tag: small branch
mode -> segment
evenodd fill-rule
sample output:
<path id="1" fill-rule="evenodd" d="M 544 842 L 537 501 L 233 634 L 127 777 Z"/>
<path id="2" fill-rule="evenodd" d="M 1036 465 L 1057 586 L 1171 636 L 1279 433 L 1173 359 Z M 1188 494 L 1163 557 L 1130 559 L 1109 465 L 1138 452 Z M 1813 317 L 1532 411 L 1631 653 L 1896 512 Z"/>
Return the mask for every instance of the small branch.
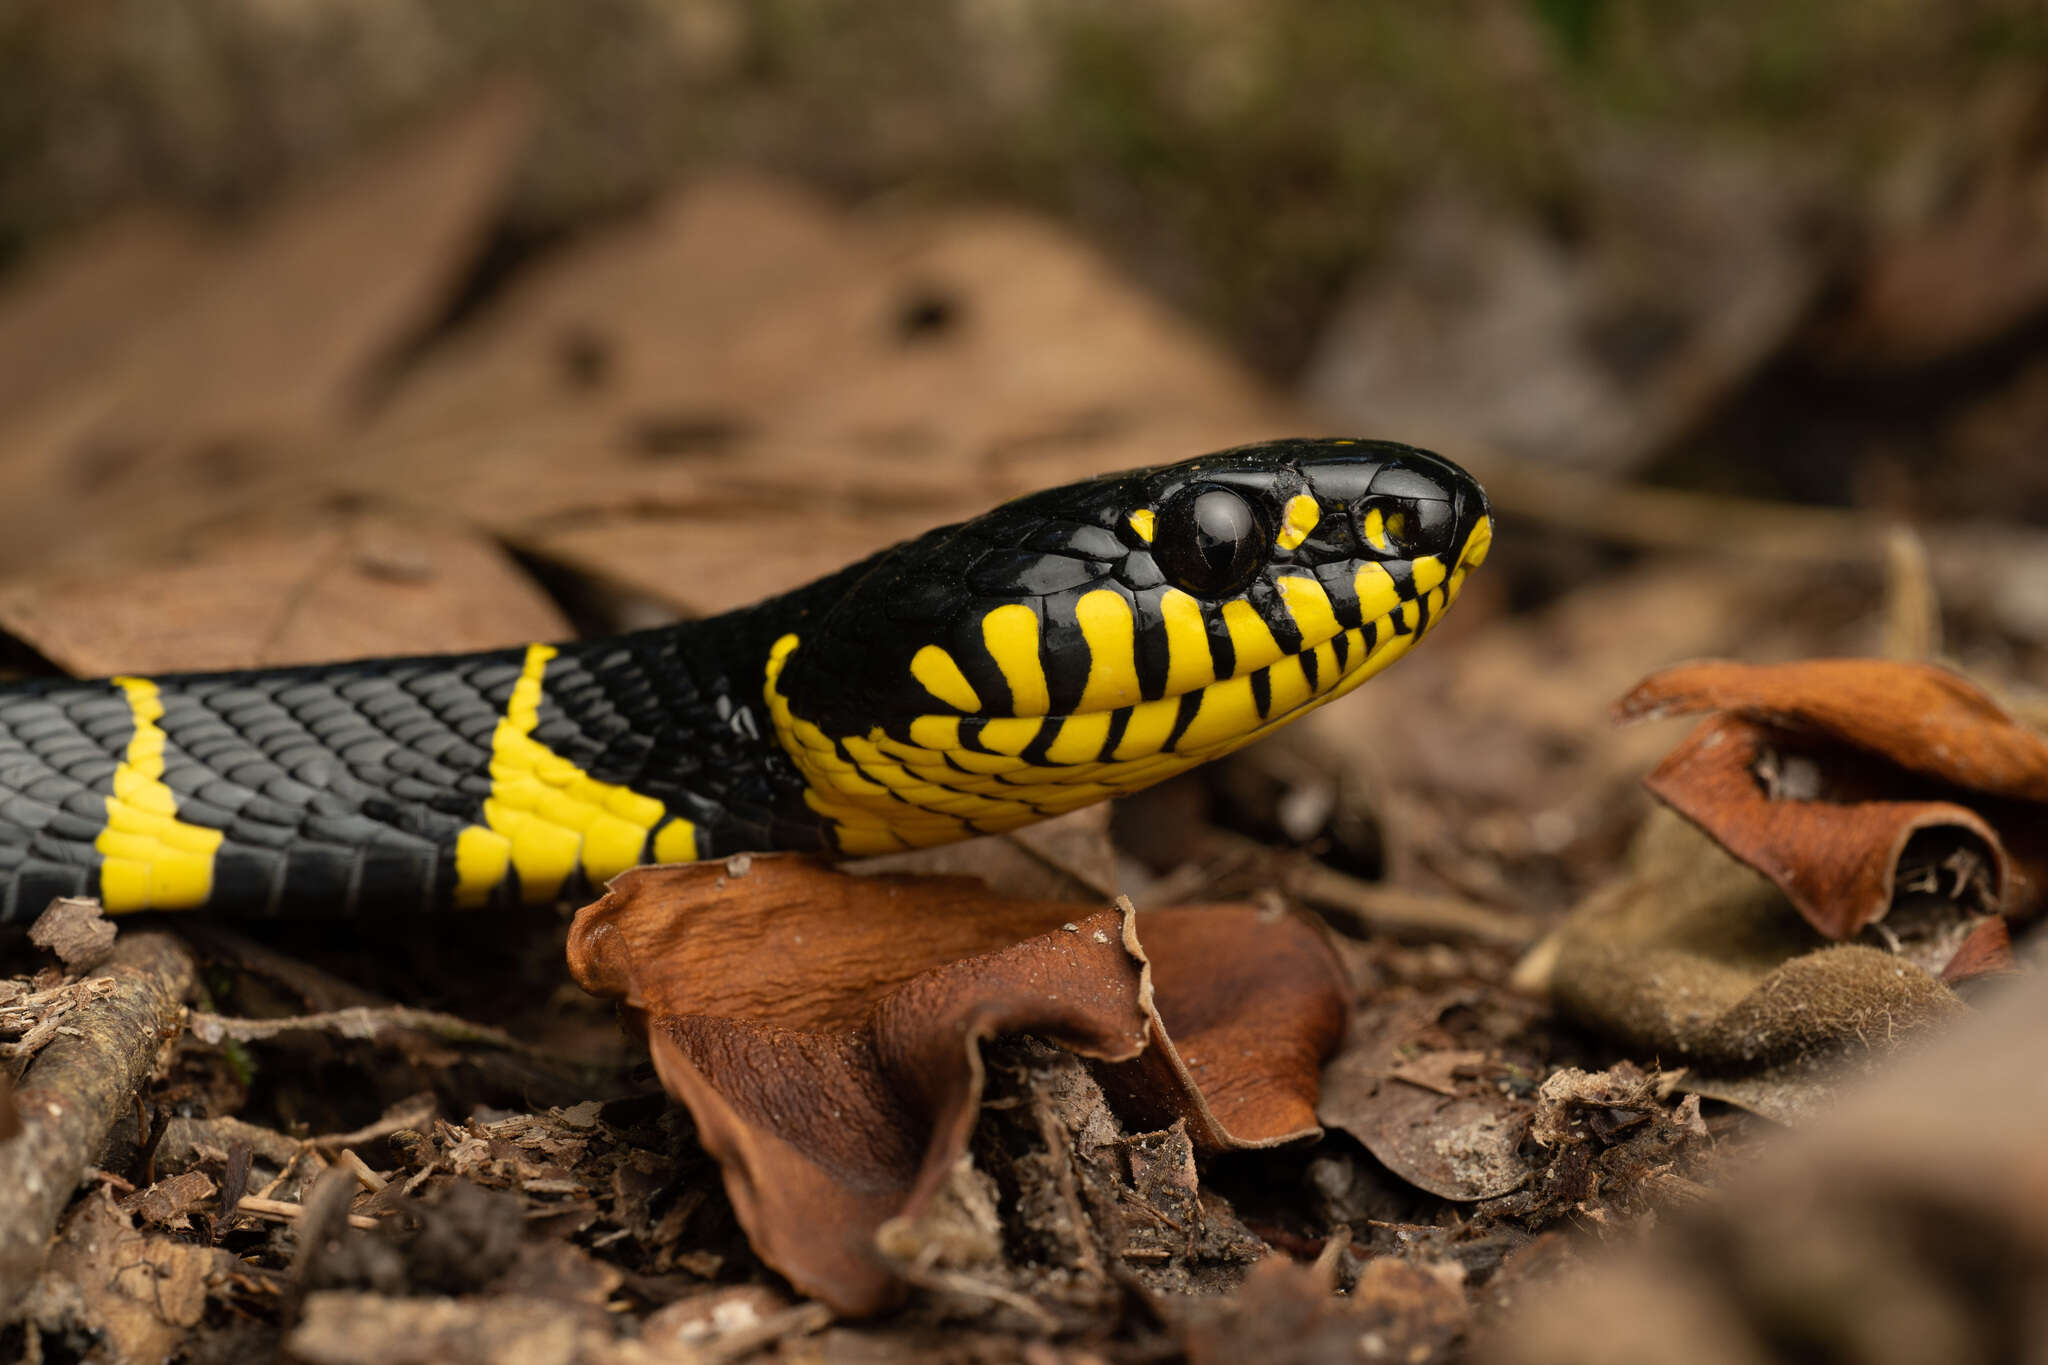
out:
<path id="1" fill-rule="evenodd" d="M 1280 873 L 1282 889 L 1307 904 L 1354 919 L 1371 931 L 1407 936 L 1460 938 L 1512 947 L 1526 946 L 1540 935 L 1546 927 L 1534 917 L 1501 912 L 1475 902 L 1397 889 L 1365 882 L 1303 857 L 1294 861 Z"/>
<path id="2" fill-rule="evenodd" d="M 373 1193 L 383 1190 L 388 1185 L 388 1181 L 370 1168 L 352 1149 L 344 1148 L 339 1154 L 337 1164 L 352 1173 L 366 1191 Z"/>
<path id="3" fill-rule="evenodd" d="M 0 1145 L 0 1320 L 6 1320 L 35 1279 L 58 1216 L 100 1153 L 116 1120 L 132 1110 L 138 1092 L 154 1073 L 162 1045 L 176 1032 L 185 997 L 194 983 L 194 963 L 182 942 L 160 931 L 123 934 L 102 973 L 115 984 L 105 996 L 82 1005 L 67 1016 L 65 1027 L 45 1045 L 22 1080 L 15 1099 L 23 1131 Z"/>
<path id="4" fill-rule="evenodd" d="M 356 1006 L 310 1014 L 270 1018 L 243 1018 L 196 1012 L 191 1019 L 191 1031 L 200 1041 L 216 1044 L 224 1040 L 259 1041 L 296 1033 L 318 1033 L 348 1039 L 383 1043 L 400 1042 L 409 1036 L 506 1053 L 554 1075 L 566 1074 L 585 1079 L 612 1077 L 623 1068 L 565 1056 L 520 1040 L 507 1032 L 450 1014 L 396 1005 L 375 1007 Z"/>
<path id="5" fill-rule="evenodd" d="M 305 1215 L 305 1207 L 301 1204 L 254 1196 L 244 1196 L 237 1203 L 237 1211 L 294 1223 Z M 373 1229 L 378 1225 L 375 1219 L 366 1215 L 350 1213 L 346 1216 L 349 1226 L 366 1230 Z"/>

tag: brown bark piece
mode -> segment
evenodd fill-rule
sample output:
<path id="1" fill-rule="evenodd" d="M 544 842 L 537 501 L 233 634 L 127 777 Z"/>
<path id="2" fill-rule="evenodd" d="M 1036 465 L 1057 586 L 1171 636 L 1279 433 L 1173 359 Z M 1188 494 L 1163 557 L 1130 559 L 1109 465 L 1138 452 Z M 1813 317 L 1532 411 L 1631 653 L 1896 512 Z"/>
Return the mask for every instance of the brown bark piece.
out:
<path id="1" fill-rule="evenodd" d="M 23 1131 L 0 1147 L 0 1316 L 5 1316 L 32 1282 L 42 1261 L 49 1232 L 91 1162 L 95 1160 L 114 1120 L 130 1106 L 136 1091 L 154 1071 L 161 1045 L 174 1029 L 195 974 L 192 960 L 179 940 L 162 933 L 132 933 L 121 938 L 104 973 L 116 982 L 113 992 L 70 1015 L 65 1032 L 45 1046 L 22 1080 L 16 1099 L 24 1122 Z"/>
<path id="2" fill-rule="evenodd" d="M 33 944 L 55 954 L 69 971 L 83 971 L 103 962 L 112 950 L 117 932 L 114 922 L 104 916 L 99 901 L 89 898 L 61 897 L 52 901 L 29 928 L 28 937 Z"/>
<path id="3" fill-rule="evenodd" d="M 210 1281 L 237 1268 L 230 1253 L 169 1237 L 140 1234 L 103 1189 L 87 1195 L 68 1216 L 50 1253 L 48 1268 L 26 1308 L 39 1327 L 54 1334 L 69 1329 L 92 1334 L 106 1345 L 105 1359 L 124 1361 L 170 1360 L 189 1331 L 200 1323 L 206 1311 Z"/>

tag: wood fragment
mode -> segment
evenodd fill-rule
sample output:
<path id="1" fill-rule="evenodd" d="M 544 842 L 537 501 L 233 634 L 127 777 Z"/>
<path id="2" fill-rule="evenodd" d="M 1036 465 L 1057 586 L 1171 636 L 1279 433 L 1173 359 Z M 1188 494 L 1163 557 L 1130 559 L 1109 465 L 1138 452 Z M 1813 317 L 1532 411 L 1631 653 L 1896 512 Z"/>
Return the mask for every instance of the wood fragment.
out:
<path id="1" fill-rule="evenodd" d="M 377 1140 L 398 1132 L 411 1130 L 426 1131 L 435 1119 L 436 1101 L 431 1094 L 421 1094 L 398 1102 L 372 1123 L 346 1133 L 319 1136 L 306 1140 L 307 1147 L 324 1151 L 342 1149 Z"/>
<path id="2" fill-rule="evenodd" d="M 525 1042 L 503 1031 L 449 1014 L 397 1005 L 353 1006 L 318 1013 L 272 1018 L 240 1018 L 195 1012 L 190 1023 L 194 1036 L 205 1042 L 260 1041 L 297 1033 L 315 1033 L 385 1045 L 401 1044 L 408 1038 L 427 1038 L 440 1043 L 479 1048 L 514 1060 L 530 1091 L 547 1082 L 565 1092 L 584 1096 L 616 1086 L 629 1062 L 600 1063 L 566 1055 Z"/>
<path id="3" fill-rule="evenodd" d="M 761 1318 L 751 1326 L 737 1329 L 697 1349 L 705 1365 L 722 1365 L 742 1359 L 788 1338 L 812 1335 L 830 1325 L 836 1316 L 824 1303 L 808 1301 Z"/>
<path id="4" fill-rule="evenodd" d="M 1366 882 L 1304 857 L 1290 863 L 1280 879 L 1285 892 L 1312 906 L 1355 919 L 1368 930 L 1402 936 L 1451 937 L 1515 947 L 1525 946 L 1536 939 L 1545 926 L 1533 917 L 1502 912 L 1464 899 L 1419 893 Z"/>
<path id="5" fill-rule="evenodd" d="M 1942 643 L 1942 621 L 1940 597 L 1934 581 L 1925 543 L 1910 525 L 1898 524 L 1886 531 L 1884 555 L 1885 574 L 1882 650 L 1884 658 L 1912 662 L 1931 662 L 1940 655 Z"/>
<path id="6" fill-rule="evenodd" d="M 389 1182 L 370 1168 L 352 1149 L 345 1148 L 339 1153 L 338 1164 L 349 1171 L 363 1187 L 367 1191 L 374 1193 L 383 1190 Z"/>
<path id="7" fill-rule="evenodd" d="M 280 1167 L 291 1161 L 301 1145 L 296 1140 L 272 1129 L 231 1117 L 196 1118 L 177 1116 L 166 1121 L 163 1137 L 158 1147 L 159 1161 L 175 1165 L 191 1165 L 205 1159 L 205 1149 L 231 1154 L 238 1143 L 248 1154 Z"/>
<path id="8" fill-rule="evenodd" d="M 305 1207 L 301 1204 L 255 1196 L 243 1196 L 236 1205 L 238 1211 L 288 1222 L 295 1222 L 305 1215 Z M 374 1229 L 378 1221 L 369 1216 L 352 1213 L 346 1216 L 350 1226 L 361 1229 Z"/>
<path id="9" fill-rule="evenodd" d="M 112 991 L 69 1014 L 66 1027 L 44 1047 L 23 1079 L 16 1099 L 24 1130 L 0 1147 L 0 1320 L 8 1318 L 36 1278 L 58 1216 L 100 1152 L 113 1125 L 156 1069 L 160 1049 L 179 1024 L 183 1000 L 194 983 L 194 964 L 182 941 L 163 933 L 129 933 L 118 941 L 103 973 L 114 982 Z"/>

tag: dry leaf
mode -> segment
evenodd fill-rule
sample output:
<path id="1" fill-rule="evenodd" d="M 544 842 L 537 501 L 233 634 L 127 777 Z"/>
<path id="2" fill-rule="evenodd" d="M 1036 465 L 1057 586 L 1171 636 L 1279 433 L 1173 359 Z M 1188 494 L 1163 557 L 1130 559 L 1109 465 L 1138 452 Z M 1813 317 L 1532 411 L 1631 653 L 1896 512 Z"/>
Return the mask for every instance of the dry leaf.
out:
<path id="1" fill-rule="evenodd" d="M 1436 1020 L 1458 1001 L 1437 1000 L 1398 1007 L 1375 1018 L 1362 1014 L 1347 1046 L 1327 1070 L 1318 1111 L 1324 1122 L 1357 1138 L 1388 1170 L 1409 1183 L 1445 1199 L 1471 1201 L 1504 1195 L 1527 1181 L 1531 1167 L 1518 1153 L 1529 1122 L 1530 1104 L 1504 1095 L 1492 1081 L 1499 1067 L 1484 1068 L 1485 1054 L 1443 1047 Z"/>
<path id="2" fill-rule="evenodd" d="M 1966 1008 L 1948 988 L 1903 956 L 1871 947 L 1830 943 L 1797 914 L 1777 888 L 1673 814 L 1658 811 L 1645 826 L 1621 877 L 1582 902 L 1546 948 L 1554 957 L 1541 980 L 1565 1013 L 1643 1055 L 1686 1067 L 1683 1088 L 1744 1105 L 1785 1123 L 1805 1119 L 1839 1088 L 1843 1072 L 1956 1019 Z"/>
<path id="3" fill-rule="evenodd" d="M 572 970 L 587 990 L 619 999 L 643 1021 L 664 1085 L 690 1108 L 706 1148 L 721 1162 L 735 1207 L 758 1253 L 800 1288 L 847 1312 L 874 1312 L 899 1296 L 902 1284 L 875 1244 L 879 1230 L 921 1218 L 946 1191 L 975 1119 L 981 1087 L 980 1042 L 1002 1033 L 1033 1033 L 1097 1060 L 1126 1061 L 1150 1047 L 1162 1061 L 1149 1069 L 1116 1068 L 1113 1079 L 1150 1113 L 1186 1117 L 1197 1140 L 1220 1146 L 1263 1145 L 1312 1131 L 1315 1075 L 1341 1027 L 1343 990 L 1333 959 L 1307 926 L 1237 907 L 1172 912 L 1141 921 L 1164 949 L 1154 982 L 1131 914 L 1001 898 L 965 878 L 851 877 L 804 858 L 759 856 L 713 864 L 629 871 L 579 916 L 569 944 Z M 1168 1040 L 1160 1015 L 1187 1027 L 1186 1040 Z"/>
<path id="4" fill-rule="evenodd" d="M 1266 1147 L 1320 1135 L 1316 1111 L 1321 1067 L 1337 1050 L 1345 1029 L 1349 988 L 1341 966 L 1325 939 L 1302 917 L 1268 915 L 1245 905 L 1150 910 L 1138 916 L 1132 950 L 1149 965 L 1154 1005 L 1150 1046 L 1141 1057 L 1102 1071 L 1105 1086 L 1156 1128 L 1183 1121 L 1198 1147 L 1207 1152 Z"/>
<path id="5" fill-rule="evenodd" d="M 1708 832 L 1723 848 L 1775 881 L 1809 923 L 1830 939 L 1846 940 L 1885 915 L 1893 903 L 1898 874 L 1910 843 L 1925 836 L 1939 839 L 1943 848 L 1969 847 L 1980 851 L 1985 870 L 1984 906 L 2002 904 L 2008 872 L 2002 845 L 1992 828 L 1968 808 L 1951 801 L 1857 799 L 1885 784 L 1868 781 L 1861 756 L 1814 751 L 1796 735 L 1738 717 L 1719 717 L 1700 726 L 1644 780 L 1650 792 Z M 1789 769 L 1813 784 L 1795 796 L 1777 796 L 1764 788 L 1763 773 Z"/>
<path id="6" fill-rule="evenodd" d="M 207 259 L 203 234 L 191 223 L 162 213 L 143 212 L 86 230 L 14 278 L 0 294 L 0 424 L 42 396 L 106 369 L 124 345 L 143 333 L 162 312 L 190 294 Z"/>
<path id="7" fill-rule="evenodd" d="M 1886 915 L 1900 892 L 1896 879 L 1913 841 L 1923 879 L 1954 902 L 2016 916 L 2031 913 L 2044 890 L 2041 855 L 2048 831 L 2048 741 L 2018 723 L 1967 681 L 1931 665 L 1843 658 L 1763 666 L 1718 662 L 1685 665 L 1650 676 L 1616 706 L 1622 719 L 1717 711 L 1730 713 L 1703 725 L 1647 779 L 1652 792 L 1780 886 L 1811 924 L 1832 939 L 1845 940 Z M 2012 878 L 2008 852 L 2018 858 L 2020 878 Z"/>
<path id="8" fill-rule="evenodd" d="M 461 341 L 428 358 L 363 437 L 350 475 L 364 488 L 389 488 L 400 471 L 411 494 L 478 519 L 535 552 L 697 614 L 739 606 L 1020 492 L 1096 473 L 1179 458 L 1293 426 L 1252 379 L 1066 234 L 1017 215 L 961 210 L 877 218 L 841 213 L 776 182 L 738 176 L 709 180 L 534 269 Z"/>
<path id="9" fill-rule="evenodd" d="M 398 654 L 486 649 L 517 641 L 563 639 L 571 629 L 553 602 L 500 547 L 475 533 L 413 518 L 362 513 L 211 532 L 176 562 L 145 567 L 130 563 L 18 581 L 0 588 L 0 626 L 76 676 L 263 667 Z"/>
<path id="10" fill-rule="evenodd" d="M 1470 1306 L 1463 1287 L 1463 1269 L 1453 1264 L 1419 1265 L 1390 1255 L 1368 1261 L 1348 1294 L 1338 1296 L 1316 1271 L 1275 1256 L 1259 1264 L 1226 1302 L 1195 1314 L 1181 1336 L 1191 1365 L 1319 1365 L 1356 1361 L 1439 1361 L 1464 1329 Z"/>
<path id="11" fill-rule="evenodd" d="M 2043 1256 L 2043 1128 L 2048 1125 L 2048 990 L 2038 976 L 2016 981 L 1973 1022 L 1855 1093 L 1842 1096 L 1808 1130 L 1756 1153 L 1713 1199 L 1664 1215 L 1648 1237 L 1623 1239 L 1541 1293 L 1524 1294 L 1474 1354 L 1487 1365 L 1630 1365 L 1647 1359 L 1679 1365 L 1759 1365 L 1792 1359 L 1975 1365 L 2039 1356 L 2041 1303 L 2048 1300 L 2048 1257 Z"/>
<path id="12" fill-rule="evenodd" d="M 0 426 L 0 448 L 9 452 L 0 486 L 0 523 L 10 568 L 60 553 L 81 563 L 130 552 L 137 541 L 184 530 L 222 514 L 223 500 L 246 492 L 267 474 L 304 461 L 357 412 L 380 363 L 430 319 L 468 262 L 531 119 L 531 103 L 517 90 L 499 89 L 464 104 L 451 115 L 296 192 L 243 233 L 220 233 L 188 268 L 189 287 L 157 289 L 161 307 L 130 322 L 120 341 L 34 403 L 19 404 Z M 77 347 L 98 333 L 84 322 Z M 154 275 L 146 260 L 135 273 Z"/>
<path id="13" fill-rule="evenodd" d="M 1873 659 L 1820 659 L 1773 665 L 1713 661 L 1682 665 L 1652 675 L 1615 706 L 1618 719 L 1634 720 L 1726 710 L 1789 728 L 1812 730 L 1887 759 L 1909 771 L 1989 795 L 2048 802 L 2048 740 L 2019 724 L 1981 690 L 1956 674 L 1932 665 Z"/>

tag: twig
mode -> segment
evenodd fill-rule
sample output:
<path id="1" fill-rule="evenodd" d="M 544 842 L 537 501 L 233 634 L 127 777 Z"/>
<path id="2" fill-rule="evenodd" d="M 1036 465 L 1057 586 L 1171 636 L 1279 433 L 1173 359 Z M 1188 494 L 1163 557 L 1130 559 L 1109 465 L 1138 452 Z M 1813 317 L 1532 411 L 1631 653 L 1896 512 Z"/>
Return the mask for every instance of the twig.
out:
<path id="1" fill-rule="evenodd" d="M 1918 662 L 1930 661 L 1940 655 L 1942 639 L 1941 607 L 1924 542 L 1912 528 L 1901 523 L 1890 528 L 1885 539 L 1885 578 L 1882 655 L 1888 659 Z"/>
<path id="2" fill-rule="evenodd" d="M 706 1365 L 720 1365 L 739 1360 L 786 1338 L 811 1335 L 830 1325 L 834 1318 L 833 1311 L 821 1302 L 802 1303 L 764 1317 L 749 1326 L 736 1329 L 698 1347 L 696 1357 Z"/>
<path id="3" fill-rule="evenodd" d="M 23 1079 L 15 1100 L 24 1130 L 0 1147 L 0 1321 L 8 1320 L 39 1271 L 56 1219 L 102 1147 L 115 1121 L 129 1110 L 136 1093 L 155 1071 L 161 1046 L 175 1033 L 184 998 L 194 984 L 194 961 L 181 941 L 163 932 L 123 934 L 101 974 L 116 983 L 108 995 L 79 1007 L 67 1017 L 66 1028 L 44 1047 Z"/>
<path id="4" fill-rule="evenodd" d="M 572 1078 L 592 1085 L 614 1077 L 630 1067 L 630 1062 L 602 1063 L 564 1055 L 523 1041 L 499 1029 L 440 1012 L 395 1005 L 378 1007 L 358 1006 L 309 1014 L 272 1018 L 243 1018 L 196 1012 L 191 1020 L 192 1033 L 204 1042 L 265 1040 L 296 1033 L 317 1033 L 355 1040 L 385 1043 L 402 1040 L 409 1035 L 506 1054 L 554 1079 Z"/>
<path id="5" fill-rule="evenodd" d="M 191 1032 L 200 1040 L 213 1045 L 229 1038 L 238 1041 L 266 1040 L 293 1033 L 320 1033 L 362 1041 L 380 1041 L 402 1034 L 422 1035 L 446 1042 L 474 1044 L 522 1054 L 534 1054 L 540 1051 L 500 1030 L 452 1015 L 395 1005 L 382 1007 L 354 1006 L 316 1013 L 269 1018 L 244 1018 L 197 1012 L 191 1016 Z"/>
<path id="6" fill-rule="evenodd" d="M 1334 1227 L 1312 1265 L 1311 1271 L 1316 1283 L 1326 1290 L 1335 1290 L 1338 1286 L 1339 1263 L 1342 1253 L 1352 1242 L 1352 1230 L 1349 1225 L 1341 1224 Z"/>
<path id="7" fill-rule="evenodd" d="M 1353 917 L 1371 930 L 1400 935 L 1461 938 L 1513 947 L 1526 946 L 1542 933 L 1545 926 L 1532 917 L 1501 912 L 1474 902 L 1449 897 L 1430 895 L 1370 884 L 1303 857 L 1281 871 L 1282 888 L 1305 903 Z"/>
<path id="8" fill-rule="evenodd" d="M 1866 513 L 1648 486 L 1481 453 L 1456 452 L 1487 488 L 1490 499 L 1508 519 L 1538 521 L 1610 543 L 1657 549 L 1691 550 L 1780 563 L 1828 564 L 1877 562 L 1882 543 L 1881 531 Z"/>
<path id="9" fill-rule="evenodd" d="M 435 1116 L 436 1104 L 432 1094 L 421 1094 L 398 1102 L 372 1123 L 346 1133 L 324 1135 L 306 1139 L 305 1146 L 324 1151 L 347 1148 L 378 1140 L 397 1132 L 409 1130 L 425 1131 Z"/>
<path id="10" fill-rule="evenodd" d="M 301 1204 L 255 1196 L 243 1196 L 236 1204 L 237 1211 L 293 1223 L 305 1215 L 305 1207 Z M 346 1218 L 351 1227 L 368 1230 L 378 1226 L 377 1220 L 366 1215 L 351 1213 Z"/>
<path id="11" fill-rule="evenodd" d="M 390 1182 L 370 1168 L 352 1149 L 345 1148 L 339 1153 L 338 1164 L 352 1173 L 365 1190 L 373 1193 L 383 1190 Z"/>

